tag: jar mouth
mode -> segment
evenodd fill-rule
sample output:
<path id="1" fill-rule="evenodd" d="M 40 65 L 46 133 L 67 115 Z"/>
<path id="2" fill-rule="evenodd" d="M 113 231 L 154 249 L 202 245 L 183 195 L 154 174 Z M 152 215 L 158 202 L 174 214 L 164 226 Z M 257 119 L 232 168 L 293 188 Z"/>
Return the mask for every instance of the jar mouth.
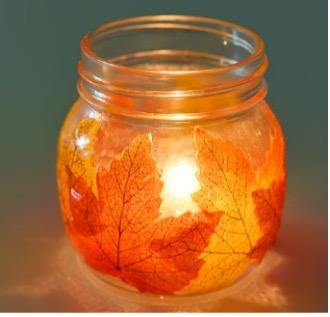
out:
<path id="1" fill-rule="evenodd" d="M 267 59 L 264 52 L 264 44 L 261 38 L 254 32 L 247 28 L 231 22 L 212 18 L 192 16 L 170 15 L 158 15 L 129 18 L 107 23 L 83 37 L 81 44 L 82 58 L 78 66 L 78 70 L 82 81 L 78 87 L 80 92 L 85 89 L 85 93 L 92 93 L 94 98 L 101 102 L 118 102 L 112 97 L 116 94 L 121 96 L 163 98 L 181 98 L 196 97 L 225 94 L 245 87 L 245 94 L 248 86 L 260 84 L 267 67 Z M 160 109 L 139 109 L 145 112 L 163 113 L 167 111 Z M 173 112 L 177 114 L 186 112 L 174 107 Z"/>

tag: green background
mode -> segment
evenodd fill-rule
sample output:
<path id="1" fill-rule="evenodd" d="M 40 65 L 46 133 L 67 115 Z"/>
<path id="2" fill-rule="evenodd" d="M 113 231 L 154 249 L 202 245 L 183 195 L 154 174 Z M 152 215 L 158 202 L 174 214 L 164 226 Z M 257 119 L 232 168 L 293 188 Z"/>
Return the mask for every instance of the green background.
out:
<path id="1" fill-rule="evenodd" d="M 0 282 L 7 286 L 24 279 L 35 270 L 35 266 L 42 256 L 36 247 L 24 244 L 26 238 L 32 236 L 38 239 L 56 238 L 64 234 L 58 209 L 55 175 L 56 139 L 62 122 L 71 105 L 77 97 L 76 86 L 77 77 L 76 68 L 80 53 L 79 44 L 84 33 L 109 20 L 141 15 L 158 14 L 183 14 L 209 16 L 228 20 L 250 27 L 264 39 L 270 64 L 266 77 L 269 85 L 268 99 L 283 126 L 287 145 L 288 191 L 284 221 L 290 222 L 290 213 L 297 213 L 297 219 L 310 217 L 323 224 L 322 249 L 318 251 L 323 254 L 322 267 L 326 264 L 326 260 L 327 204 L 327 1 L 287 1 L 223 0 L 207 1 L 152 1 L 148 0 L 132 1 L 35 1 L 0 0 L 0 67 L 1 143 L 1 205 L 0 216 L 1 262 Z M 314 309 L 325 309 L 326 276 L 323 276 L 324 283 L 318 287 L 320 302 L 313 304 Z M 1 303 L 0 296 L 0 309 L 12 310 L 19 300 L 7 299 Z M 16 265 L 25 260 L 26 266 L 19 270 Z M 26 259 L 32 253 L 35 258 L 35 262 Z M 22 305 L 20 309 L 29 309 L 30 306 Z M 294 247 L 303 248 L 302 243 Z M 45 309 L 53 307 L 45 305 Z M 326 268 L 322 274 L 327 274 Z"/>

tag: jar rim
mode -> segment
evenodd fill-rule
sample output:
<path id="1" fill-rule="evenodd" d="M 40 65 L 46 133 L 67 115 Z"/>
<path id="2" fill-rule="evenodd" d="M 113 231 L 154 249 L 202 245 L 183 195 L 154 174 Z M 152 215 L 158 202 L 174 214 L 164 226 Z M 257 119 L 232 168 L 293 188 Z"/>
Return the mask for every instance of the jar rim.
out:
<path id="1" fill-rule="evenodd" d="M 141 16 L 115 20 L 106 23 L 97 28 L 92 32 L 85 34 L 81 42 L 81 48 L 82 52 L 99 63 L 116 70 L 125 72 L 129 74 L 147 75 L 156 77 L 163 74 L 175 76 L 186 75 L 198 75 L 227 72 L 238 68 L 248 64 L 256 60 L 264 54 L 265 47 L 264 42 L 260 36 L 249 28 L 236 23 L 221 19 L 208 17 L 185 15 L 147 15 L 145 16 Z M 173 28 L 177 22 L 196 22 L 207 23 L 214 26 L 214 30 L 218 27 L 226 27 L 234 29 L 249 36 L 252 41 L 254 41 L 256 48 L 251 54 L 243 59 L 232 64 L 217 66 L 205 69 L 193 70 L 195 69 L 181 70 L 168 70 L 164 69 L 156 70 L 139 68 L 132 66 L 126 66 L 112 62 L 98 55 L 91 47 L 91 39 L 100 32 L 137 23 L 144 22 L 153 22 L 164 21 L 173 22 Z M 212 31 L 205 28 L 204 31 Z M 193 27 L 191 24 L 191 30 Z"/>

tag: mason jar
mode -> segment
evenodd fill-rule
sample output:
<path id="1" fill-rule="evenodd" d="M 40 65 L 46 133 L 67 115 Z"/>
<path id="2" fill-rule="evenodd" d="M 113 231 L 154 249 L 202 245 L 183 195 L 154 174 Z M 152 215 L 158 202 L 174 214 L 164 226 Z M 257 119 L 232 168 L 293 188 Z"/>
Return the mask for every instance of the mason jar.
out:
<path id="1" fill-rule="evenodd" d="M 79 78 L 78 87 L 79 96 L 66 118 L 59 137 L 57 167 L 58 185 L 63 221 L 68 235 L 76 251 L 96 275 L 111 285 L 134 293 L 170 294 L 176 296 L 209 293 L 228 287 L 257 267 L 275 240 L 280 224 L 286 181 L 284 140 L 280 125 L 265 98 L 267 90 L 263 77 L 268 65 L 263 41 L 258 35 L 245 27 L 222 20 L 200 17 L 166 15 L 130 18 L 105 24 L 83 37 L 81 44 L 82 57 L 78 65 Z"/>

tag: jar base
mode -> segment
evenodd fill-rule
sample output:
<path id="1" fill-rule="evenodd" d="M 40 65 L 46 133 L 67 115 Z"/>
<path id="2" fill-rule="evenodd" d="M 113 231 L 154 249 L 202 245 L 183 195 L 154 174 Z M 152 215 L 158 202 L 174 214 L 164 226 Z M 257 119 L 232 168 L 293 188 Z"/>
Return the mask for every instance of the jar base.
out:
<path id="1" fill-rule="evenodd" d="M 163 307 L 184 309 L 193 306 L 207 304 L 214 301 L 218 301 L 225 298 L 233 296 L 257 282 L 265 270 L 265 266 L 269 267 L 270 263 L 271 254 L 268 255 L 261 264 L 251 266 L 237 281 L 227 287 L 218 290 L 205 293 L 198 293 L 186 295 L 163 295 L 147 293 L 139 293 L 136 289 L 125 284 L 117 278 L 105 275 L 94 270 L 86 264 L 84 260 L 79 255 L 77 256 L 78 266 L 86 280 L 91 284 L 106 298 L 118 298 L 118 301 L 124 300 L 126 302 L 134 305 L 138 304 L 158 308 Z"/>

